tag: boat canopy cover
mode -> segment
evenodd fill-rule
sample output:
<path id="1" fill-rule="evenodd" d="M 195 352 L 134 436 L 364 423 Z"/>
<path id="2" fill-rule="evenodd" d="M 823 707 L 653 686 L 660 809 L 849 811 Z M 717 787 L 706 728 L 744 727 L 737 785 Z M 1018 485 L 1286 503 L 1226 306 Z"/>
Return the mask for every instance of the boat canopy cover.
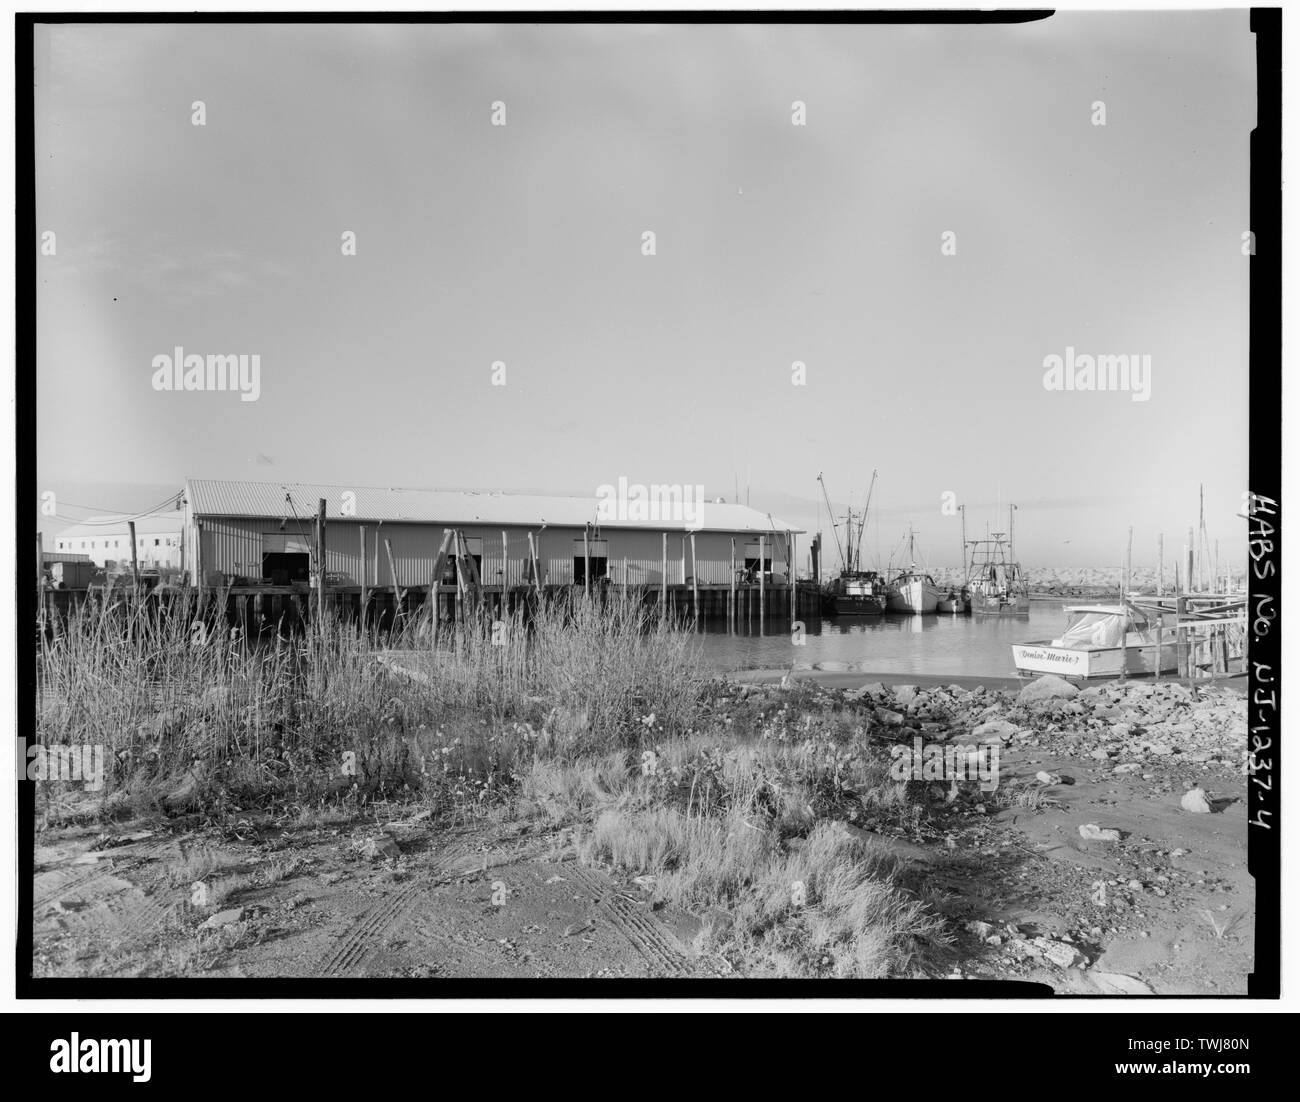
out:
<path id="1" fill-rule="evenodd" d="M 1127 625 L 1127 615 L 1121 610 L 1107 610 L 1097 609 L 1085 612 L 1078 620 L 1071 624 L 1060 638 L 1052 641 L 1052 645 L 1080 649 L 1117 647 L 1123 643 Z"/>

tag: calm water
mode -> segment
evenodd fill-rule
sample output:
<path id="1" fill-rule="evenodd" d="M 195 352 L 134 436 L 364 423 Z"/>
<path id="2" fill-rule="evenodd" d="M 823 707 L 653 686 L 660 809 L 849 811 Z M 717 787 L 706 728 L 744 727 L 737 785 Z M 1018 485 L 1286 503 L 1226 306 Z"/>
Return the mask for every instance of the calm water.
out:
<path id="1" fill-rule="evenodd" d="M 979 618 L 949 614 L 827 619 L 806 622 L 805 645 L 793 646 L 788 621 L 770 622 L 764 635 L 758 636 L 756 621 L 750 634 L 729 635 L 716 629 L 702 635 L 705 658 L 715 668 L 728 670 L 762 668 L 820 668 L 874 673 L 1000 677 L 1016 675 L 1009 644 L 1057 637 L 1066 625 L 1062 602 L 1034 601 L 1028 618 Z"/>

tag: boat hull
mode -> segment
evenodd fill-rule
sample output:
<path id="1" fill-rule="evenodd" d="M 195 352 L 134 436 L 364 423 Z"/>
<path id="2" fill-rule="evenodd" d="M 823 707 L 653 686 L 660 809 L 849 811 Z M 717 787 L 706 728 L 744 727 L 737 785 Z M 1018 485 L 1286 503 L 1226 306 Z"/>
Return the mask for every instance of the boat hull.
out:
<path id="1" fill-rule="evenodd" d="M 933 613 L 937 611 L 941 595 L 940 591 L 935 587 L 919 580 L 911 580 L 897 585 L 890 593 L 888 600 L 888 609 L 892 612 L 919 614 Z"/>
<path id="2" fill-rule="evenodd" d="M 823 601 L 823 610 L 831 615 L 840 616 L 881 616 L 886 610 L 886 601 L 882 596 L 872 595 L 827 595 Z"/>
<path id="3" fill-rule="evenodd" d="M 1018 673 L 1032 675 L 1050 673 L 1063 677 L 1083 680 L 1176 671 L 1178 667 L 1176 643 L 1172 641 L 1157 643 L 1142 638 L 1125 647 L 1077 648 L 1057 647 L 1048 642 L 1012 644 L 1013 656 Z"/>
<path id="4" fill-rule="evenodd" d="M 1030 613 L 1030 601 L 1028 596 L 1011 597 L 992 595 L 973 594 L 970 600 L 970 611 L 972 615 L 985 616 L 997 616 L 1028 617 Z"/>

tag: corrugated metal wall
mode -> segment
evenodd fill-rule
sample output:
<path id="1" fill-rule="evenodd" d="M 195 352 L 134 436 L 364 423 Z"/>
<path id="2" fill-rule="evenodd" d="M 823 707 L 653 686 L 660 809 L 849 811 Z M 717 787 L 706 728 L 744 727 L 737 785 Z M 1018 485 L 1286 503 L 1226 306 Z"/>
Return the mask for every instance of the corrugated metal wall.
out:
<path id="1" fill-rule="evenodd" d="M 326 527 L 326 570 L 348 576 L 355 585 L 392 586 L 393 578 L 383 540 L 390 540 L 399 586 L 428 586 L 444 529 L 439 525 L 392 523 L 366 525 L 367 561 L 362 571 L 359 523 L 333 520 Z M 281 536 L 277 520 L 202 519 L 202 571 L 260 577 L 264 533 Z M 602 529 L 600 537 L 608 542 L 608 572 L 613 581 L 638 585 L 661 584 L 662 535 L 657 532 Z M 513 586 L 525 583 L 529 529 L 465 527 L 464 535 L 482 540 L 481 573 L 485 584 Z M 552 585 L 573 582 L 575 556 L 582 558 L 582 528 L 548 528 L 535 536 L 542 579 Z M 728 533 L 709 532 L 695 534 L 700 584 L 729 584 L 732 538 Z M 667 581 L 679 585 L 692 576 L 690 538 L 669 532 L 667 543 Z M 782 580 L 786 572 L 786 535 L 765 541 L 775 576 Z M 758 541 L 743 533 L 734 537 L 737 566 L 743 565 L 747 546 Z M 304 521 L 301 529 L 311 538 L 312 522 Z M 298 535 L 297 525 L 291 520 L 288 526 Z"/>

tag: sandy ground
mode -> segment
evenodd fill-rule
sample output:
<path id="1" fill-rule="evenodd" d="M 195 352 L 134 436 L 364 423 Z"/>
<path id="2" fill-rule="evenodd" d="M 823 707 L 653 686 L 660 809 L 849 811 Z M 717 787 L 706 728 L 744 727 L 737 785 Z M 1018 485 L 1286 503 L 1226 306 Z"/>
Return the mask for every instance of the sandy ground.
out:
<path id="1" fill-rule="evenodd" d="M 172 820 L 41 830 L 36 837 L 34 909 L 35 977 L 710 977 L 743 975 L 741 962 L 699 948 L 700 918 L 655 904 L 649 886 L 579 860 L 572 829 L 530 822 L 485 822 L 450 830 L 419 818 L 390 820 L 304 826 L 253 816 L 221 831 Z M 1112 763 L 1018 745 L 1001 753 L 1002 783 L 1031 779 L 1040 771 L 1060 775 L 1062 783 L 1043 786 L 1039 806 L 988 807 L 965 800 L 937 812 L 924 835 L 871 837 L 906 861 L 906 885 L 948 919 L 958 941 L 951 976 L 1035 980 L 1073 994 L 1244 994 L 1253 959 L 1254 889 L 1246 867 L 1246 777 L 1238 770 L 1177 755 L 1148 761 L 1138 771 L 1116 774 Z M 1180 795 L 1194 783 L 1213 793 L 1215 812 L 1195 815 L 1180 809 Z M 1084 841 L 1077 828 L 1086 822 L 1121 831 L 1119 842 Z"/>

